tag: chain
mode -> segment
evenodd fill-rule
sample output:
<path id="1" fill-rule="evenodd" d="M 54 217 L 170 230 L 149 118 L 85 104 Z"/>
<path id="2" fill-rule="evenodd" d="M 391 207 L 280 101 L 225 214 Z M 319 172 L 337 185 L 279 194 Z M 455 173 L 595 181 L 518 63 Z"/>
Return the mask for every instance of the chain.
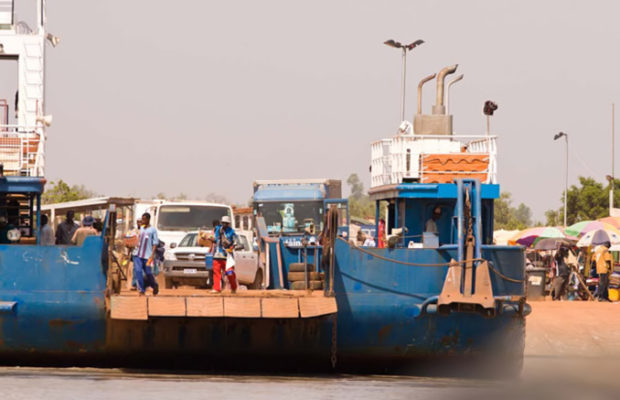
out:
<path id="1" fill-rule="evenodd" d="M 330 359 L 332 367 L 332 369 L 336 369 L 337 359 L 337 313 L 334 313 L 332 319 L 332 332 L 331 351 L 331 355 Z"/>

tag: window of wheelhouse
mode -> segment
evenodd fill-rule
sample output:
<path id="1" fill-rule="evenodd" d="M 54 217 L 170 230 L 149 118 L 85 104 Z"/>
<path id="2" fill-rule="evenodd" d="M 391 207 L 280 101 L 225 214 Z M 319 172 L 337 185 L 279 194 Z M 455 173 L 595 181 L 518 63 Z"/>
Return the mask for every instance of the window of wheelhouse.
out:
<path id="1" fill-rule="evenodd" d="M 35 219 L 34 206 L 36 199 L 36 194 L 26 193 L 0 194 L 0 244 L 36 244 L 36 223 Z"/>

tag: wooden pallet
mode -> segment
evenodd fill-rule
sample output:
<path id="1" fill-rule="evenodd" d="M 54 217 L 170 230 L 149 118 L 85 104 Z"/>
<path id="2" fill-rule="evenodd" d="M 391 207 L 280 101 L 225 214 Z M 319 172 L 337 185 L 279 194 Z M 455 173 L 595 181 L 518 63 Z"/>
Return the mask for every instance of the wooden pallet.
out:
<path id="1" fill-rule="evenodd" d="M 176 317 L 209 318 L 223 317 L 234 318 L 309 318 L 337 313 L 337 305 L 334 297 L 324 297 L 323 292 L 289 291 L 279 290 L 241 291 L 236 294 L 226 293 L 218 294 L 192 289 L 175 289 L 163 291 L 157 296 L 139 296 L 134 292 L 124 292 L 120 294 L 111 296 L 110 307 L 110 315 L 112 319 L 137 320 L 146 320 L 152 317 Z"/>

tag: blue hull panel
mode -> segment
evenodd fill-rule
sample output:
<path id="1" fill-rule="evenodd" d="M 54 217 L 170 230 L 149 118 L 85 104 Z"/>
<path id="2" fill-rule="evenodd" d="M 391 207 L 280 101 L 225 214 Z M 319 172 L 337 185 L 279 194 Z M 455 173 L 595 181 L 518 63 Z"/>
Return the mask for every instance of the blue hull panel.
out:
<path id="1" fill-rule="evenodd" d="M 456 313 L 446 316 L 431 314 L 420 315 L 421 305 L 427 298 L 439 295 L 448 267 L 414 267 L 386 261 L 360 252 L 343 241 L 337 241 L 334 287 L 339 311 L 337 315 L 310 319 L 212 319 L 154 318 L 147 321 L 121 321 L 107 319 L 105 308 L 105 276 L 101 261 L 103 242 L 101 237 L 88 237 L 83 247 L 0 246 L 0 301 L 17 303 L 13 310 L 0 312 L 0 355 L 31 354 L 54 354 L 112 359 L 119 363 L 139 357 L 155 357 L 161 361 L 183 356 L 219 359 L 252 355 L 258 360 L 292 360 L 281 365 L 288 368 L 300 360 L 314 361 L 328 369 L 330 357 L 335 351 L 339 365 L 360 366 L 359 361 L 383 371 L 390 365 L 413 365 L 420 359 L 468 354 L 489 353 L 500 347 L 522 355 L 525 318 L 512 311 L 491 319 L 477 314 Z M 438 250 L 372 249 L 385 258 L 418 263 L 444 263 L 455 257 L 457 248 L 450 247 Z M 485 247 L 483 253 L 504 275 L 523 279 L 523 251 L 519 248 Z M 496 295 L 523 295 L 523 285 L 505 281 L 492 273 L 492 283 Z M 284 265 L 299 260 L 295 251 L 283 252 Z M 205 361 L 203 366 L 208 368 L 212 363 Z"/>

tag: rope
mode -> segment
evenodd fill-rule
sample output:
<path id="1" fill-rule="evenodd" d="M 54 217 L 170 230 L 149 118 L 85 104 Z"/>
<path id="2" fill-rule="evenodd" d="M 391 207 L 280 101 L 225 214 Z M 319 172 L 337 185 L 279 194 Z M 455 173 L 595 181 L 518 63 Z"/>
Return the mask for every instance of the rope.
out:
<path id="1" fill-rule="evenodd" d="M 492 262 L 489 261 L 487 264 L 492 271 L 501 278 L 507 281 L 515 283 L 524 283 L 526 279 L 517 279 L 506 276 L 494 267 Z"/>
<path id="2" fill-rule="evenodd" d="M 343 241 L 352 247 L 361 252 L 382 260 L 399 264 L 411 266 L 424 267 L 440 267 L 449 266 L 455 263 L 458 264 L 464 264 L 469 262 L 478 261 L 486 261 L 481 258 L 472 259 L 470 260 L 456 261 L 441 263 L 426 264 L 409 262 L 392 259 L 379 255 L 368 250 L 362 248 L 350 243 L 343 239 L 339 237 L 338 239 Z"/>
<path id="3" fill-rule="evenodd" d="M 361 252 L 382 260 L 389 262 L 410 266 L 423 267 L 441 267 L 450 266 L 454 264 L 466 264 L 470 262 L 479 261 L 487 261 L 482 258 L 477 258 L 469 260 L 458 261 L 454 261 L 443 263 L 438 263 L 426 264 L 409 262 L 392 259 L 379 255 L 368 250 L 362 248 L 343 239 L 339 237 L 338 239 L 348 244 L 348 245 Z M 505 275 L 498 270 L 493 266 L 492 262 L 489 261 L 487 263 L 491 271 L 501 278 L 507 281 L 515 283 L 522 283 L 526 280 L 512 278 Z"/>

